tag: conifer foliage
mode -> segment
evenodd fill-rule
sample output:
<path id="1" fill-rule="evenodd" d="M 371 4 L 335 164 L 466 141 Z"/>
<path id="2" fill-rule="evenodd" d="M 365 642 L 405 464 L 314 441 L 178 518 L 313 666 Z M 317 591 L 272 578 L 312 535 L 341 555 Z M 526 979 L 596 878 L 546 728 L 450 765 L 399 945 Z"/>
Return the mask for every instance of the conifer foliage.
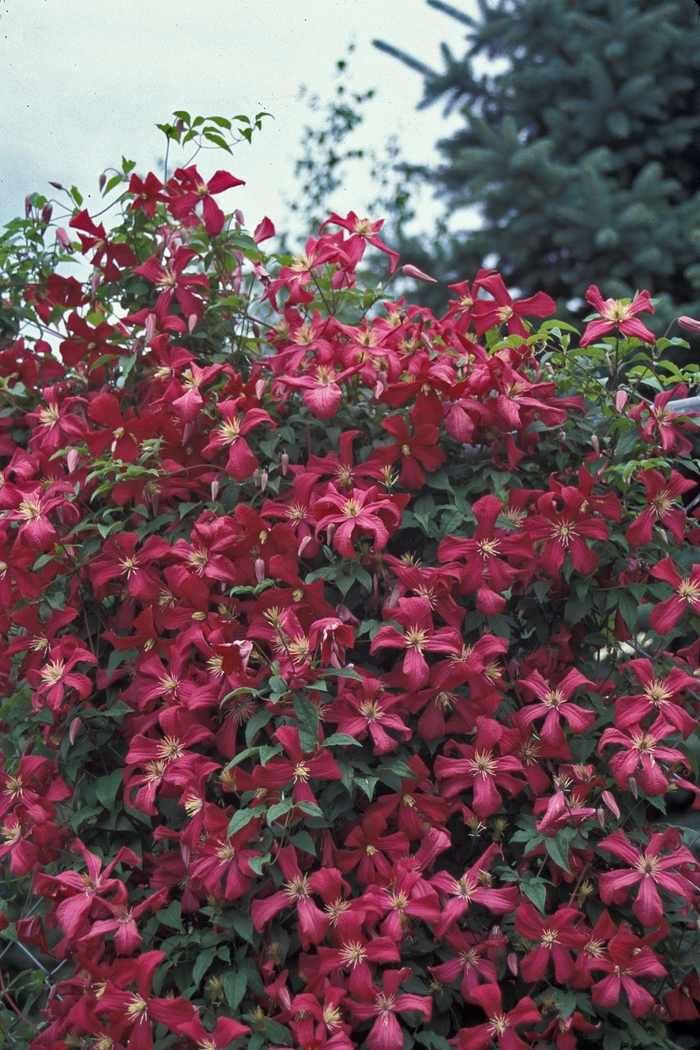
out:
<path id="1" fill-rule="evenodd" d="M 451 44 L 443 46 L 444 67 L 440 72 L 380 41 L 378 46 L 412 65 L 425 79 L 424 107 L 442 100 L 464 117 L 464 126 L 438 144 L 445 163 L 426 174 L 444 200 L 450 229 L 459 228 L 459 208 L 476 207 L 483 223 L 477 231 L 442 237 L 433 250 L 412 242 L 411 258 L 430 272 L 453 280 L 475 271 L 489 256 L 510 282 L 529 293 L 542 288 L 560 302 L 583 297 L 590 284 L 600 281 L 603 293 L 618 298 L 644 288 L 660 298 L 658 332 L 677 313 L 697 311 L 700 293 L 700 28 L 692 0 L 479 0 L 475 16 L 441 0 L 427 2 L 467 29 L 467 50 L 459 54 Z"/>

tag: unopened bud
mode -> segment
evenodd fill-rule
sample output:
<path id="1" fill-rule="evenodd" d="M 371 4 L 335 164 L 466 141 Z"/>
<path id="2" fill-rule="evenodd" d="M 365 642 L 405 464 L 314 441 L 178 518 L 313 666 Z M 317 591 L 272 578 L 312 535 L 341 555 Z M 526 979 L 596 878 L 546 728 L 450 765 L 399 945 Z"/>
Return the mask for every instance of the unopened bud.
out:
<path id="1" fill-rule="evenodd" d="M 49 181 L 49 185 L 60 191 L 64 190 L 63 189 L 63 185 L 58 182 L 53 181 Z"/>
<path id="2" fill-rule="evenodd" d="M 280 461 L 280 469 L 283 477 L 287 476 L 289 465 L 289 456 L 286 451 L 281 454 Z"/>
<path id="3" fill-rule="evenodd" d="M 95 295 L 100 285 L 101 281 L 100 272 L 94 272 L 91 277 L 90 283 L 91 291 L 92 295 Z"/>
<path id="4" fill-rule="evenodd" d="M 265 392 L 267 384 L 266 380 L 260 379 L 255 382 L 255 395 L 258 400 L 260 400 Z"/>
<path id="5" fill-rule="evenodd" d="M 195 425 L 191 422 L 185 424 L 183 431 L 183 435 L 182 446 L 184 447 L 189 440 L 192 434 Z"/>
<path id="6" fill-rule="evenodd" d="M 80 718 L 75 718 L 70 722 L 69 733 L 69 740 L 72 746 L 74 744 L 80 730 L 82 723 Z"/>
<path id="7" fill-rule="evenodd" d="M 175 124 L 175 129 L 178 136 L 180 136 L 184 129 L 184 124 L 182 119 L 179 117 Z"/>
<path id="8" fill-rule="evenodd" d="M 263 471 L 260 475 L 260 482 L 261 492 L 264 493 L 267 485 L 269 476 L 267 471 Z"/>
<path id="9" fill-rule="evenodd" d="M 210 489 L 211 497 L 211 501 L 215 502 L 219 493 L 220 489 L 220 484 L 218 479 L 214 479 L 211 483 Z"/>
<path id="10" fill-rule="evenodd" d="M 303 553 L 306 548 L 312 541 L 311 535 L 305 535 L 301 540 L 298 546 L 298 556 L 301 557 Z"/>
<path id="11" fill-rule="evenodd" d="M 438 283 L 436 279 L 428 275 L 412 264 L 406 264 L 401 268 L 404 275 L 427 283 Z"/>
<path id="12" fill-rule="evenodd" d="M 69 474 L 74 472 L 79 461 L 79 452 L 75 449 L 71 449 L 68 453 L 66 457 L 66 463 Z"/>
<path id="13" fill-rule="evenodd" d="M 602 792 L 601 797 L 604 803 L 618 820 L 620 817 L 620 810 L 614 797 L 610 791 L 606 790 Z"/>
<path id="14" fill-rule="evenodd" d="M 198 318 L 196 313 L 189 314 L 188 323 L 188 329 L 190 335 L 196 326 L 198 322 Z"/>
<path id="15" fill-rule="evenodd" d="M 149 342 L 154 336 L 157 324 L 157 316 L 155 313 L 149 312 L 146 317 L 145 324 L 146 341 Z"/>
<path id="16" fill-rule="evenodd" d="M 181 857 L 185 868 L 188 869 L 190 861 L 191 854 L 191 850 L 190 846 L 185 843 L 181 842 L 180 847 Z"/>
<path id="17" fill-rule="evenodd" d="M 240 209 L 236 209 L 234 213 L 234 217 L 239 227 L 245 226 L 245 221 L 243 213 Z"/>
<path id="18" fill-rule="evenodd" d="M 507 957 L 507 966 L 509 970 L 513 976 L 517 977 L 518 973 L 518 961 L 517 956 L 514 952 L 510 952 Z"/>
<path id="19" fill-rule="evenodd" d="M 62 227 L 58 227 L 56 230 L 56 239 L 61 247 L 70 252 L 74 249 L 68 232 Z"/>
<path id="20" fill-rule="evenodd" d="M 636 801 L 638 798 L 638 787 L 636 779 L 632 776 L 628 776 L 628 787 Z"/>
<path id="21" fill-rule="evenodd" d="M 257 323 L 253 322 L 251 326 L 253 334 L 256 338 L 260 338 L 260 334 L 261 334 L 259 325 Z"/>
<path id="22" fill-rule="evenodd" d="M 30 195 L 25 195 L 25 217 L 28 218 L 31 212 L 32 207 Z"/>
<path id="23" fill-rule="evenodd" d="M 622 412 L 628 400 L 628 393 L 623 390 L 617 390 L 615 397 L 615 404 L 617 412 Z"/>
<path id="24" fill-rule="evenodd" d="M 336 529 L 335 523 L 330 523 L 326 528 L 326 535 L 328 545 L 332 544 L 333 539 Z"/>
<path id="25" fill-rule="evenodd" d="M 700 321 L 697 320 L 688 316 L 682 316 L 678 318 L 679 327 L 695 334 L 700 334 Z"/>
<path id="26" fill-rule="evenodd" d="M 591 437 L 591 444 L 595 452 L 598 453 L 600 452 L 600 442 L 598 437 L 595 433 Z"/>
<path id="27" fill-rule="evenodd" d="M 52 216 L 53 210 L 51 204 L 47 203 L 42 210 L 41 216 L 42 222 L 47 223 L 49 222 Z"/>
<path id="28" fill-rule="evenodd" d="M 105 172 L 100 174 L 98 181 L 99 191 L 102 192 L 107 181 Z"/>
<path id="29" fill-rule="evenodd" d="M 259 469 L 256 467 L 253 472 L 252 475 L 253 482 L 255 487 L 257 488 L 259 483 L 260 473 Z"/>
<path id="30" fill-rule="evenodd" d="M 596 816 L 601 828 L 605 828 L 605 811 L 603 807 L 598 807 L 596 811 Z"/>
<path id="31" fill-rule="evenodd" d="M 264 560 L 261 558 L 256 558 L 254 565 L 254 572 L 258 583 L 262 583 L 265 579 L 266 573 Z"/>

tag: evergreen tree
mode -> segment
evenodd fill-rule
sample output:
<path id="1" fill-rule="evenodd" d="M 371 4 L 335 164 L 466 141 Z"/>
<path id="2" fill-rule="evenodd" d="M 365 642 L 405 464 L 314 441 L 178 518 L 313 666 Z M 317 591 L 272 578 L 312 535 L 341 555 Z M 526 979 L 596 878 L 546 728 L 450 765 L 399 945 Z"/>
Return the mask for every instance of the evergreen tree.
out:
<path id="1" fill-rule="evenodd" d="M 416 241 L 402 247 L 411 260 L 448 283 L 468 277 L 485 264 L 497 265 L 510 284 L 528 293 L 542 288 L 564 303 L 582 298 L 589 284 L 603 280 L 603 293 L 620 299 L 646 287 L 658 298 L 657 328 L 682 312 L 700 317 L 700 27 L 692 0 L 479 0 L 475 18 L 440 0 L 428 0 L 429 5 L 467 27 L 468 50 L 459 58 L 443 44 L 444 70 L 440 73 L 386 43 L 375 41 L 376 46 L 408 63 L 425 77 L 424 107 L 444 99 L 464 117 L 464 127 L 438 144 L 445 161 L 437 170 L 422 172 L 444 197 L 447 217 L 465 207 L 477 208 L 483 225 L 475 231 L 453 233 L 447 223 L 434 250 Z"/>

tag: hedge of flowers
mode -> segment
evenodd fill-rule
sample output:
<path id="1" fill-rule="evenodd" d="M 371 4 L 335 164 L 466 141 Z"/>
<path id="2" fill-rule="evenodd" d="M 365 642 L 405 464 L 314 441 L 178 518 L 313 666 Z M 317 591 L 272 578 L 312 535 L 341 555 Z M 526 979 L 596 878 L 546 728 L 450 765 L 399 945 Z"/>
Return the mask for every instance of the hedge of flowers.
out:
<path id="1" fill-rule="evenodd" d="M 250 235 L 216 200 L 241 182 L 222 168 L 206 181 L 191 162 L 163 181 L 127 163 L 101 187 L 111 208 L 106 227 L 72 189 L 63 208 L 35 195 L 1 241 L 5 300 L 0 362 L 0 660 L 3 1045 L 44 1050 L 192 1049 L 407 1050 L 671 1047 L 665 1022 L 698 1018 L 700 870 L 691 835 L 674 816 L 676 799 L 698 804 L 700 529 L 695 518 L 697 423 L 672 404 L 687 396 L 698 366 L 679 372 L 638 316 L 654 309 L 646 291 L 628 303 L 587 296 L 596 313 L 582 335 L 551 318 L 556 306 L 545 293 L 515 301 L 492 269 L 455 284 L 443 317 L 390 295 L 390 280 L 430 279 L 399 259 L 380 237 L 381 223 L 333 213 L 295 259 L 264 252 L 275 228 L 264 218 Z M 166 134 L 223 144 L 231 123 L 181 116 Z M 385 255 L 388 280 L 366 288 L 357 274 L 368 248 Z M 90 267 L 85 281 L 68 274 L 77 257 Z"/>

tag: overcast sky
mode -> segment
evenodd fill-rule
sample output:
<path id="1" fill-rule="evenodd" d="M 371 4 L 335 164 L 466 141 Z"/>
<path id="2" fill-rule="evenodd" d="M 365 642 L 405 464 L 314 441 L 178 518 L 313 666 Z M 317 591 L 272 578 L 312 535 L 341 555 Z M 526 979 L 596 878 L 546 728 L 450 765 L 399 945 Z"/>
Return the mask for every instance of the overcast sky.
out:
<path id="1" fill-rule="evenodd" d="M 26 192 L 52 193 L 48 180 L 77 185 L 85 195 L 88 210 L 98 210 L 97 178 L 102 170 L 126 156 L 137 162 L 137 171 L 157 170 L 165 140 L 154 124 L 167 121 L 175 108 L 207 116 L 268 111 L 274 115 L 250 146 L 242 142 L 231 159 L 217 153 L 216 167 L 226 167 L 248 183 L 228 197 L 243 211 L 250 229 L 267 213 L 281 231 L 290 226 L 284 202 L 294 193 L 293 169 L 304 125 L 313 119 L 299 94 L 302 84 L 313 94 L 329 98 L 334 91 L 336 62 L 355 41 L 352 87 L 378 89 L 363 136 L 363 144 L 381 150 L 389 133 L 398 133 L 406 157 L 419 162 L 434 158 L 433 143 L 448 130 L 439 106 L 416 113 L 422 90 L 422 77 L 370 46 L 376 36 L 440 68 L 439 44 L 445 39 L 460 54 L 465 32 L 458 23 L 419 0 L 111 0 L 0 0 L 0 101 L 2 105 L 2 148 L 0 152 L 0 224 L 22 211 Z M 333 203 L 333 207 L 359 210 L 374 194 L 373 187 L 355 181 Z M 474 0 L 453 0 L 456 8 L 473 11 Z"/>

